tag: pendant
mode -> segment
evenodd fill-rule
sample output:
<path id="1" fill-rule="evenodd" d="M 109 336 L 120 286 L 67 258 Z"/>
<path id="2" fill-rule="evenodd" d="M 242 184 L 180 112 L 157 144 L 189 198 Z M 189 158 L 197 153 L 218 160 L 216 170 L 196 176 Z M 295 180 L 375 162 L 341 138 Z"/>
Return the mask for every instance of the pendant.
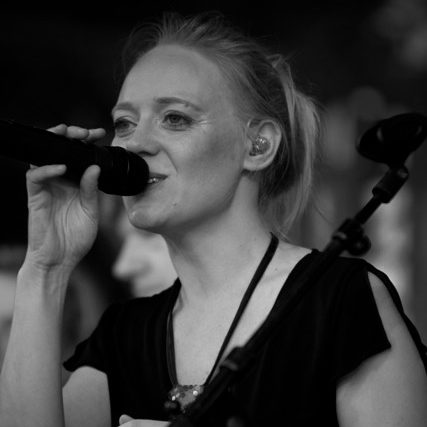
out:
<path id="1" fill-rule="evenodd" d="M 177 385 L 170 391 L 168 395 L 169 401 L 179 405 L 181 412 L 185 412 L 185 408 L 190 404 L 195 401 L 198 396 L 203 392 L 203 385 Z"/>

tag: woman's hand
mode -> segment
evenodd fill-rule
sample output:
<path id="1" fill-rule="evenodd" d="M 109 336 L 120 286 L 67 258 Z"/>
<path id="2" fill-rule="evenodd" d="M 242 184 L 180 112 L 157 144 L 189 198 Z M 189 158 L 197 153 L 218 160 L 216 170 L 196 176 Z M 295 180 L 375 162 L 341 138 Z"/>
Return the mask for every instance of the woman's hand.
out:
<path id="1" fill-rule="evenodd" d="M 123 427 L 165 427 L 169 425 L 169 422 L 162 421 L 148 420 L 138 420 L 134 419 L 127 415 L 122 415 L 119 420 L 120 426 Z"/>
<path id="2" fill-rule="evenodd" d="M 50 165 L 39 167 L 32 167 L 27 173 L 28 206 L 29 212 L 28 245 L 26 262 L 37 268 L 45 271 L 59 267 L 69 273 L 90 249 L 96 237 L 98 225 L 98 207 L 97 182 L 100 171 L 99 167 L 94 165 L 88 168 L 82 177 L 79 187 L 60 179 L 66 170 L 66 165 Z M 102 128 L 90 130 L 73 126 L 59 125 L 48 130 L 61 135 L 90 142 L 100 138 L 106 134 Z"/>
<path id="3" fill-rule="evenodd" d="M 123 415 L 119 418 L 120 427 L 165 427 L 169 425 L 169 422 L 158 421 L 150 420 L 136 420 L 127 415 Z M 240 419 L 236 417 L 231 417 L 227 422 L 227 427 L 242 427 L 245 425 Z"/>

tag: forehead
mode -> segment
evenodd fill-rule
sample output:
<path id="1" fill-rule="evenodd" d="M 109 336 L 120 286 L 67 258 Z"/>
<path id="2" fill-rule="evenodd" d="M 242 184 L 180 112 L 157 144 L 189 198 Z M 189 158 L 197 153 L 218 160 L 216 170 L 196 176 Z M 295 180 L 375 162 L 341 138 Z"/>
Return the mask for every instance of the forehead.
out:
<path id="1" fill-rule="evenodd" d="M 161 45 L 150 51 L 138 60 L 126 77 L 119 97 L 119 101 L 126 101 L 143 102 L 156 97 L 171 96 L 181 97 L 197 104 L 205 105 L 224 104 L 230 99 L 228 86 L 218 66 L 212 61 L 192 49 L 174 45 Z"/>

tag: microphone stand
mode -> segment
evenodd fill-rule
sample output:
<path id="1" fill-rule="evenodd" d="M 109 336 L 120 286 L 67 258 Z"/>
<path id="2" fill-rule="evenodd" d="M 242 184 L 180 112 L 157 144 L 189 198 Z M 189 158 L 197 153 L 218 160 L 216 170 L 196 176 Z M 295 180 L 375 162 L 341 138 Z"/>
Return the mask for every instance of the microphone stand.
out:
<path id="1" fill-rule="evenodd" d="M 296 278 L 297 284 L 288 290 L 288 301 L 276 311 L 271 313 L 267 319 L 243 347 L 235 347 L 220 365 L 219 372 L 205 388 L 195 401 L 188 406 L 183 413 L 170 423 L 170 427 L 199 427 L 204 415 L 233 384 L 245 370 L 249 368 L 254 361 L 258 353 L 282 320 L 291 313 L 307 292 L 315 285 L 319 278 L 332 264 L 342 251 L 346 250 L 353 255 L 362 255 L 370 249 L 370 240 L 365 234 L 362 226 L 382 203 L 388 203 L 400 189 L 408 178 L 409 174 L 405 165 L 390 168 L 372 190 L 373 196 L 367 203 L 353 218 L 345 220 L 342 224 L 333 234 L 330 242 L 314 261 Z M 229 413 L 228 418 L 234 415 Z"/>

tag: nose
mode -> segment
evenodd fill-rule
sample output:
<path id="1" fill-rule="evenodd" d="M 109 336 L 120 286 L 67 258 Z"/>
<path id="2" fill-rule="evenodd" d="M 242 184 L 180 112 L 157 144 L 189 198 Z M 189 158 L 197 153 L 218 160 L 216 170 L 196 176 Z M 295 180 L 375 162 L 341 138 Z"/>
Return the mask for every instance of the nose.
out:
<path id="1" fill-rule="evenodd" d="M 158 142 L 152 135 L 152 134 L 148 128 L 149 127 L 139 124 L 135 129 L 133 133 L 129 137 L 124 139 L 124 148 L 141 156 L 154 156 L 160 150 L 160 146 Z"/>

